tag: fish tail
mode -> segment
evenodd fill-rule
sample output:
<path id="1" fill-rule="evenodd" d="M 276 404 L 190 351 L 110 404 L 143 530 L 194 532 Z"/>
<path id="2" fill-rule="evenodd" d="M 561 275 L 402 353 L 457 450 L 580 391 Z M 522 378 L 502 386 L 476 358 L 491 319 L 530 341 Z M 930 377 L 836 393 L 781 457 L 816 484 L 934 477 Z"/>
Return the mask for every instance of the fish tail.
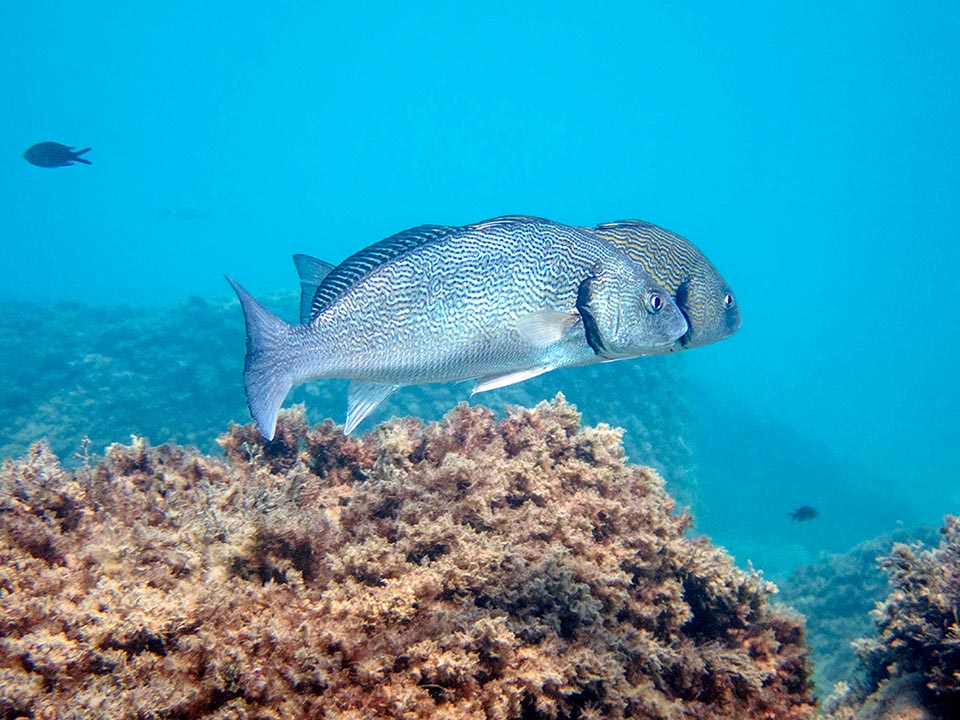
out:
<path id="1" fill-rule="evenodd" d="M 247 348 L 244 375 L 246 398 L 250 413 L 261 435 L 268 441 L 273 440 L 278 413 L 283 401 L 293 385 L 289 357 L 293 327 L 289 325 L 266 309 L 232 278 L 228 276 L 226 278 L 237 294 L 243 310 L 247 334 L 246 343 Z"/>
<path id="2" fill-rule="evenodd" d="M 82 150 L 74 152 L 72 159 L 78 162 L 85 164 L 92 165 L 92 162 L 84 158 L 78 157 L 85 153 L 90 151 L 92 148 L 89 147 Z"/>

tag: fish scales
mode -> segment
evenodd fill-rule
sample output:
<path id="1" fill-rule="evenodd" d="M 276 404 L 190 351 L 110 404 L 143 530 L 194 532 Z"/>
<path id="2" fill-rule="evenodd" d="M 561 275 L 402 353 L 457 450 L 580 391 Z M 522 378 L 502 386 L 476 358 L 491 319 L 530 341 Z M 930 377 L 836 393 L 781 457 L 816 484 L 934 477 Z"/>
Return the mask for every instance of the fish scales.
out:
<path id="1" fill-rule="evenodd" d="M 441 237 L 456 229 L 448 226 L 423 225 L 397 234 L 368 247 L 349 258 L 327 275 L 318 287 L 312 300 L 310 317 L 314 316 L 336 299 L 344 290 L 360 280 L 381 265 L 409 250 L 419 247 L 433 238 Z"/>
<path id="2" fill-rule="evenodd" d="M 705 258 L 692 243 L 677 243 L 678 236 L 652 224 L 641 221 L 627 223 L 605 223 L 597 226 L 597 231 L 615 242 L 637 260 L 643 262 L 650 272 L 654 272 L 666 289 L 674 290 L 690 276 L 687 269 L 695 266 Z"/>
<path id="3" fill-rule="evenodd" d="M 609 242 L 585 232 L 537 218 L 507 217 L 459 228 L 428 226 L 403 232 L 354 255 L 319 281 L 309 322 L 291 327 L 270 314 L 231 279 L 243 306 L 248 334 L 245 380 L 249 408 L 263 435 L 272 438 L 277 410 L 291 386 L 319 377 L 349 378 L 352 382 L 348 402 L 347 433 L 398 386 L 476 378 L 475 392 L 500 387 L 560 367 L 648 354 L 658 347 L 672 343 L 686 331 L 686 322 L 673 302 L 642 267 Z M 322 263 L 301 256 L 297 269 L 313 267 L 323 273 Z M 588 342 L 583 323 L 589 320 L 593 342 Z"/>
<path id="4" fill-rule="evenodd" d="M 508 221 L 474 226 L 435 238 L 377 268 L 355 285 L 343 291 L 338 300 L 310 321 L 324 335 L 327 346 L 338 348 L 327 371 L 339 376 L 408 384 L 453 380 L 510 370 L 526 362 L 539 351 L 522 342 L 513 328 L 515 317 L 548 307 L 559 310 L 574 308 L 578 283 L 596 261 L 620 261 L 614 248 L 583 239 L 580 235 L 549 224 Z"/>

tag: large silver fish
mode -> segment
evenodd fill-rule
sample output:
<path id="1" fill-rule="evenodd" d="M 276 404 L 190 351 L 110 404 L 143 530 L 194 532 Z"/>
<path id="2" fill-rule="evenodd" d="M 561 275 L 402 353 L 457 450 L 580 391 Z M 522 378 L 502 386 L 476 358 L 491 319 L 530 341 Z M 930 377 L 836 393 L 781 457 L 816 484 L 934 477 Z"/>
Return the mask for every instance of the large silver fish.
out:
<path id="1" fill-rule="evenodd" d="M 399 386 L 477 378 L 474 393 L 501 387 L 562 367 L 650 354 L 670 345 L 686 332 L 688 325 L 667 292 L 657 285 L 644 268 L 598 236 L 538 218 L 505 217 L 463 227 L 424 226 L 405 231 L 364 249 L 335 268 L 302 256 L 297 261 L 307 287 L 316 287 L 308 321 L 292 327 L 270 313 L 231 278 L 227 277 L 241 301 L 247 329 L 247 351 L 244 376 L 248 407 L 263 437 L 273 439 L 278 410 L 292 386 L 317 378 L 350 378 L 345 434 L 350 432 Z"/>
<path id="2" fill-rule="evenodd" d="M 721 340 L 734 334 L 741 325 L 740 311 L 733 292 L 719 272 L 699 249 L 687 239 L 668 230 L 640 220 L 623 220 L 602 224 L 589 230 L 598 236 L 615 244 L 633 259 L 641 263 L 659 284 L 668 291 L 687 320 L 688 330 L 673 346 L 660 348 L 660 353 L 697 347 Z"/>

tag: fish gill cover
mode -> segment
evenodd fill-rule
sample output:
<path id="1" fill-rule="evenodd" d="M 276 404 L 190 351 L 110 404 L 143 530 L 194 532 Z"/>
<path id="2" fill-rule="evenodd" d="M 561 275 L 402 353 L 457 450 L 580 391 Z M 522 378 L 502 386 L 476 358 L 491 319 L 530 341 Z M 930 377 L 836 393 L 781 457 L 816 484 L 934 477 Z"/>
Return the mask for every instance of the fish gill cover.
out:
<path id="1" fill-rule="evenodd" d="M 584 429 L 574 408 L 560 398 L 531 410 L 513 408 L 499 424 L 490 409 L 459 406 L 439 423 L 397 419 L 362 437 L 346 437 L 331 423 L 308 427 L 302 408 L 283 412 L 275 442 L 265 444 L 252 426 L 234 426 L 221 439 L 225 462 L 173 445 L 113 445 L 102 461 L 68 472 L 42 443 L 0 472 L 0 589 L 0 717 L 93 716 L 103 717 L 688 718 L 810 718 L 814 712 L 801 620 L 767 604 L 773 586 L 756 574 L 742 572 L 722 549 L 685 535 L 691 517 L 678 513 L 654 470 L 625 464 L 620 432 L 604 425 Z"/>

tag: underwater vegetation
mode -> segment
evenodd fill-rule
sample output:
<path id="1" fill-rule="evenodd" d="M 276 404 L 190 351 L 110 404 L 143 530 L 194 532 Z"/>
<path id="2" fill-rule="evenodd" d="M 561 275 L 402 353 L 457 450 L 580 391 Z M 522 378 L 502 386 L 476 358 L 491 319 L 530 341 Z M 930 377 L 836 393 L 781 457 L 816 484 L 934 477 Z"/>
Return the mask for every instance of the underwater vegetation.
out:
<path id="1" fill-rule="evenodd" d="M 499 423 L 490 409 L 462 404 L 437 423 L 396 419 L 361 437 L 345 437 L 333 422 L 309 426 L 302 408 L 282 412 L 275 441 L 265 444 L 252 425 L 234 426 L 219 440 L 227 456 L 222 461 L 177 445 L 112 445 L 103 459 L 67 471 L 43 443 L 4 465 L 0 478 L 0 717 L 351 718 L 810 718 L 814 713 L 801 620 L 767 603 L 773 586 L 756 574 L 740 571 L 723 549 L 684 534 L 692 520 L 675 506 L 654 470 L 625 463 L 620 431 L 604 426 L 582 427 L 576 409 L 560 398 L 532 409 L 511 408 Z"/>
<path id="2" fill-rule="evenodd" d="M 864 675 L 863 684 L 832 699 L 828 706 L 830 720 L 885 718 L 925 718 L 944 720 L 960 717 L 960 558 L 960 518 L 947 515 L 938 547 L 926 548 L 920 543 L 896 543 L 889 554 L 878 559 L 880 566 L 889 578 L 890 592 L 871 613 L 876 625 L 876 634 L 857 641 L 856 648 Z"/>
<path id="3" fill-rule="evenodd" d="M 799 611 L 805 617 L 806 637 L 814 664 L 813 677 L 818 695 L 827 696 L 837 682 L 858 683 L 859 660 L 853 646 L 855 640 L 870 634 L 875 629 L 869 613 L 885 596 L 889 590 L 887 576 L 878 565 L 878 558 L 888 555 L 896 542 L 936 542 L 937 535 L 931 527 L 908 531 L 903 529 L 863 542 L 846 552 L 825 554 L 816 562 L 803 565 L 795 569 L 786 581 L 778 582 L 780 601 Z"/>

